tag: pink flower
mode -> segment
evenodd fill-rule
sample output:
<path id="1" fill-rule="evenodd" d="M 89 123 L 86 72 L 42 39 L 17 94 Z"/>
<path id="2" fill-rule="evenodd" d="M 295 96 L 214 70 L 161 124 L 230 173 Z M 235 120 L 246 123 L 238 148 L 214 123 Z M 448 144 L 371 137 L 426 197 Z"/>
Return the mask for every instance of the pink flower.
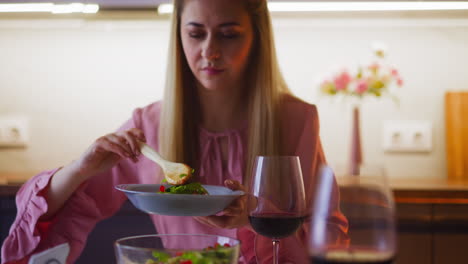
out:
<path id="1" fill-rule="evenodd" d="M 325 80 L 321 83 L 321 87 L 327 86 L 331 84 L 331 81 L 329 80 Z"/>
<path id="2" fill-rule="evenodd" d="M 383 83 L 387 83 L 391 81 L 392 78 L 393 77 L 387 74 L 386 74 L 381 76 L 381 80 Z"/>
<path id="3" fill-rule="evenodd" d="M 336 92 L 335 89 L 335 88 L 332 82 L 328 80 L 324 80 L 320 86 L 322 90 L 322 92 L 329 94 L 334 94 Z"/>
<path id="4" fill-rule="evenodd" d="M 395 77 L 398 77 L 399 75 L 398 70 L 394 68 L 392 68 L 391 71 L 391 75 Z"/>
<path id="5" fill-rule="evenodd" d="M 400 78 L 398 78 L 397 81 L 397 85 L 401 87 L 402 85 L 403 87 L 403 83 L 404 83 L 402 79 Z"/>
<path id="6" fill-rule="evenodd" d="M 356 91 L 358 94 L 362 94 L 366 92 L 368 89 L 368 84 L 366 80 L 360 80 L 357 82 Z"/>
<path id="7" fill-rule="evenodd" d="M 351 81 L 351 75 L 346 71 L 344 71 L 336 77 L 334 78 L 334 82 L 336 89 L 336 90 L 340 91 L 341 90 L 345 90 Z"/>
<path id="8" fill-rule="evenodd" d="M 381 66 L 377 63 L 374 63 L 370 65 L 369 64 L 368 68 L 373 71 L 377 71 L 380 67 Z"/>

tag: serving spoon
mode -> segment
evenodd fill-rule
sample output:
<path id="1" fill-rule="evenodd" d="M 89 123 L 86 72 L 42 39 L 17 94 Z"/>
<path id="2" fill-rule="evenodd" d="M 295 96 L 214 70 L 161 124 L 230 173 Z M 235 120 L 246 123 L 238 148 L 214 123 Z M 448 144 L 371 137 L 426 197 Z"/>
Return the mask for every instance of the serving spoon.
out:
<path id="1" fill-rule="evenodd" d="M 140 149 L 142 154 L 146 157 L 159 165 L 163 171 L 166 180 L 169 184 L 176 185 L 181 185 L 186 183 L 192 176 L 193 169 L 187 165 L 183 163 L 178 163 L 169 161 L 162 158 L 157 151 L 145 143 L 139 142 Z"/>

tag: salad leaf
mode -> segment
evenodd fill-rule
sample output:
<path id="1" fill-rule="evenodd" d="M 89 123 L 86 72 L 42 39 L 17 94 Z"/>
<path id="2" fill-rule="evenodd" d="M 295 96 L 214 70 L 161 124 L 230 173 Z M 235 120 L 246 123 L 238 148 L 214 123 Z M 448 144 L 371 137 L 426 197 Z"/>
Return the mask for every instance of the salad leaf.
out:
<path id="1" fill-rule="evenodd" d="M 176 253 L 176 255 L 172 257 L 167 253 L 158 251 L 153 251 L 153 256 L 158 260 L 153 260 L 149 259 L 145 264 L 151 264 L 155 263 L 159 264 L 163 263 L 172 264 L 180 264 L 184 263 L 201 264 L 227 264 L 231 263 L 231 258 L 234 251 L 230 246 L 225 246 L 215 245 L 215 247 L 209 247 L 201 251 L 187 251 L 180 253 Z"/>
<path id="2" fill-rule="evenodd" d="M 199 183 L 197 182 L 193 182 L 195 183 L 184 184 L 186 185 L 172 186 L 170 187 L 165 190 L 165 193 L 180 194 L 208 194 L 208 193 L 204 187 Z"/>
<path id="3" fill-rule="evenodd" d="M 162 262 L 166 262 L 170 257 L 171 259 L 171 255 L 165 252 L 157 251 L 153 251 L 152 254 L 153 257 L 156 258 L 157 261 Z"/>

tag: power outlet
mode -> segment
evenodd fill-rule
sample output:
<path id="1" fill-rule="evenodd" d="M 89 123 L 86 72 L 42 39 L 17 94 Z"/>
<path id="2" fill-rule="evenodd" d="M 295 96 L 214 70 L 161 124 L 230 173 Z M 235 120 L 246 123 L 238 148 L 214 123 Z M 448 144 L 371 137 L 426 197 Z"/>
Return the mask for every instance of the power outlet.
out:
<path id="1" fill-rule="evenodd" d="M 29 139 L 28 130 L 28 119 L 24 117 L 16 116 L 0 116 L 0 147 L 4 148 L 13 147 L 26 147 L 28 143 Z"/>
<path id="2" fill-rule="evenodd" d="M 385 152 L 404 152 L 427 153 L 432 150 L 432 124 L 428 121 L 413 120 L 415 121 L 385 121 L 383 127 L 383 147 Z"/>

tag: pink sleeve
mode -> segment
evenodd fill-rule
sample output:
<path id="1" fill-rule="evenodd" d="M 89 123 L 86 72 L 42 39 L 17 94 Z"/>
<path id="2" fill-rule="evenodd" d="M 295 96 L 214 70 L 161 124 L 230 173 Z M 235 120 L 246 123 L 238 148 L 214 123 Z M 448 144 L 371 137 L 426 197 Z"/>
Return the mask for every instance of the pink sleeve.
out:
<path id="1" fill-rule="evenodd" d="M 287 155 L 299 155 L 303 173 L 307 204 L 311 209 L 315 180 L 315 176 L 318 171 L 320 165 L 326 162 L 322 148 L 319 135 L 319 123 L 317 110 L 315 106 L 307 105 L 307 109 L 297 109 L 297 105 L 293 107 L 297 114 L 292 118 L 288 119 L 291 124 L 286 125 L 283 129 L 290 132 L 283 132 L 286 136 L 285 137 L 284 145 L 291 147 L 286 148 Z M 293 235 L 280 240 L 280 244 L 279 263 L 309 263 L 307 246 L 309 238 L 310 222 L 306 220 L 301 228 Z M 243 228 L 239 233 L 253 241 L 252 245 L 245 245 L 255 247 L 255 256 L 245 256 L 247 263 L 272 263 L 272 239 L 255 234 Z M 333 216 L 330 220 L 336 227 L 338 232 L 346 232 L 347 228 L 347 222 L 343 215 L 338 211 L 338 202 L 339 198 L 338 189 L 335 188 L 333 203 L 331 206 L 333 211 Z M 295 132 L 290 131 L 298 130 Z"/>
<path id="2" fill-rule="evenodd" d="M 118 210 L 127 197 L 113 188 L 116 184 L 135 182 L 134 178 L 137 174 L 135 165 L 127 160 L 123 160 L 108 172 L 94 176 L 80 186 L 69 199 L 61 210 L 50 220 L 46 222 L 38 220 L 47 210 L 47 202 L 44 195 L 52 176 L 58 169 L 41 173 L 33 177 L 23 185 L 17 194 L 16 200 L 17 210 L 17 216 L 2 247 L 2 263 L 15 262 L 23 258 L 23 262 L 31 255 L 62 243 L 69 242 L 71 250 L 67 263 L 72 263 L 77 259 L 84 247 L 89 233 L 98 221 L 111 216 Z M 129 121 L 119 129 L 122 130 L 134 127 L 134 122 Z"/>
<path id="3" fill-rule="evenodd" d="M 47 211 L 47 203 L 42 194 L 42 190 L 44 190 L 48 184 L 51 177 L 58 169 L 42 172 L 29 180 L 21 187 L 16 196 L 17 215 L 15 220 L 10 229 L 9 235 L 4 241 L 2 248 L 2 263 L 15 260 L 21 259 L 33 250 L 39 243 L 41 239 L 39 230 L 36 226 L 39 217 Z"/>

